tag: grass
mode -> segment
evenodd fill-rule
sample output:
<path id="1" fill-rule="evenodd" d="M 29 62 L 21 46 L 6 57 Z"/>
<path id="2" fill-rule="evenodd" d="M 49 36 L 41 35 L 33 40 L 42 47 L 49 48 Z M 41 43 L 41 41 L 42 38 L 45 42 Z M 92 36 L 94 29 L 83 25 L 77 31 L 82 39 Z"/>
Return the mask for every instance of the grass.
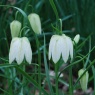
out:
<path id="1" fill-rule="evenodd" d="M 94 75 L 95 69 L 94 65 L 95 57 L 94 59 L 95 53 L 94 54 L 95 50 L 94 51 L 95 45 L 95 14 L 95 1 L 93 0 L 59 0 L 61 1 L 55 0 L 14 0 L 14 2 L 10 0 L 1 0 L 0 3 L 0 81 L 1 79 L 0 88 L 0 95 L 23 95 L 21 94 L 28 95 L 36 95 L 37 92 L 44 95 L 58 95 L 54 92 L 60 93 L 59 95 L 69 95 L 65 93 L 70 93 L 70 95 L 73 95 L 74 90 L 78 91 L 78 89 L 81 89 L 79 82 L 81 78 L 83 75 L 79 78 L 78 77 L 78 71 L 82 68 L 86 68 L 84 75 L 86 71 L 89 71 L 89 75 L 88 89 L 91 87 L 93 90 L 92 95 L 94 95 L 95 93 L 95 77 L 94 79 L 95 73 Z M 55 70 L 55 65 L 51 59 L 49 62 L 48 57 L 49 45 L 50 39 L 54 34 L 58 34 L 61 29 L 60 30 L 61 25 L 58 19 L 62 19 L 62 33 L 64 33 L 73 39 L 76 34 L 80 34 L 80 42 L 75 46 L 74 47 L 74 58 L 72 63 L 71 63 L 63 64 L 61 57 L 56 70 L 56 78 L 52 76 L 53 82 L 51 82 L 51 78 L 49 75 L 50 70 Z M 25 67 L 25 71 L 22 69 L 23 65 L 22 63 L 19 67 L 15 61 L 13 64 L 9 64 L 9 53 L 11 40 L 12 40 L 10 28 L 10 23 L 15 19 L 21 22 L 23 30 L 21 34 L 21 37 L 26 37 L 29 39 L 32 49 L 33 53 L 33 57 L 32 64 L 30 65 L 26 64 Z M 35 34 L 30 25 L 27 16 L 31 13 L 37 13 L 40 17 L 41 21 L 42 33 L 41 35 L 35 35 Z M 65 76 L 61 78 L 57 75 L 58 70 L 60 73 L 68 75 L 66 81 Z M 63 91 L 59 86 L 60 84 L 64 86 L 69 85 L 67 86 L 68 90 L 67 91 Z M 43 86 L 42 82 L 46 79 L 45 83 Z M 65 67 L 60 70 L 61 66 Z M 74 77 L 75 79 L 77 81 L 74 81 Z M 72 76 L 72 80 L 70 79 Z"/>

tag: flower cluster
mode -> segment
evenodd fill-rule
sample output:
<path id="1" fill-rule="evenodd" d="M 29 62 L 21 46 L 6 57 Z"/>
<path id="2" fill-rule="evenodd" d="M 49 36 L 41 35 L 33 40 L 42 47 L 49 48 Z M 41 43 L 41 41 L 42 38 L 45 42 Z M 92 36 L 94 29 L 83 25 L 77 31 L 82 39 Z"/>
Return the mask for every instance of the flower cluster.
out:
<path id="1" fill-rule="evenodd" d="M 27 63 L 31 64 L 32 58 L 32 51 L 30 43 L 27 37 L 21 37 L 21 28 L 22 26 L 20 22 L 16 20 L 15 20 L 10 23 L 10 27 L 12 39 L 10 46 L 9 58 L 9 62 L 10 64 L 14 61 L 16 61 L 19 66 L 23 61 L 24 60 L 26 60 Z M 60 61 L 61 56 L 64 62 L 64 63 L 68 63 L 67 62 L 69 58 L 71 62 L 73 59 L 73 45 L 79 44 L 78 43 L 80 39 L 80 35 L 78 34 L 74 37 L 73 42 L 70 37 L 69 37 L 64 34 L 60 34 L 62 35 L 53 35 L 50 40 L 49 47 L 49 52 L 48 56 L 49 60 L 52 59 L 55 64 L 58 63 L 59 59 Z M 38 34 L 41 34 L 41 23 L 39 15 L 38 15 L 34 13 L 28 15 L 28 19 L 31 27 L 34 32 L 34 33 Z M 86 91 L 87 87 L 88 79 L 89 75 L 87 71 L 82 77 L 80 80 L 81 88 L 82 86 L 83 91 Z M 50 71 L 49 75 L 54 77 L 58 75 L 56 74 L 59 74 L 59 72 Z M 80 69 L 82 70 L 79 70 L 78 75 L 79 77 L 83 74 L 85 70 L 84 69 Z M 62 73 L 60 77 L 63 77 Z"/>
<path id="2" fill-rule="evenodd" d="M 20 64 L 21 64 L 24 59 L 24 57 L 29 64 L 30 64 L 32 59 L 32 50 L 30 44 L 30 43 L 27 37 L 25 37 L 19 38 L 19 36 L 21 28 L 21 23 L 19 21 L 15 20 L 12 22 L 11 22 L 10 26 L 12 38 L 12 41 L 10 46 L 9 61 L 11 64 L 15 59 L 19 65 Z M 65 63 L 67 62 L 70 57 L 72 61 L 73 57 L 73 42 L 70 37 L 69 37 L 64 34 L 60 35 L 53 35 L 51 38 L 49 45 L 49 61 L 52 57 L 53 62 L 56 63 L 58 62 L 62 55 L 62 58 Z M 35 33 L 37 34 L 41 34 L 41 23 L 40 18 L 37 14 L 33 13 L 28 15 L 28 19 L 30 23 L 30 25 Z M 80 36 L 78 35 L 76 35 L 74 39 L 74 43 L 75 41 L 76 45 L 79 41 Z"/>
<path id="3" fill-rule="evenodd" d="M 23 62 L 24 58 L 25 58 L 28 63 L 31 64 L 32 58 L 32 51 L 30 43 L 27 37 L 24 37 L 20 38 L 19 35 L 21 31 L 20 32 L 21 28 L 21 23 L 19 21 L 15 20 L 10 23 L 10 27 L 12 39 L 10 47 L 9 57 L 9 61 L 10 65 L 15 59 L 19 65 L 20 64 Z M 36 34 L 41 34 L 41 25 L 40 18 L 37 14 L 33 13 L 29 15 L 28 18 L 31 26 L 33 30 Z"/>

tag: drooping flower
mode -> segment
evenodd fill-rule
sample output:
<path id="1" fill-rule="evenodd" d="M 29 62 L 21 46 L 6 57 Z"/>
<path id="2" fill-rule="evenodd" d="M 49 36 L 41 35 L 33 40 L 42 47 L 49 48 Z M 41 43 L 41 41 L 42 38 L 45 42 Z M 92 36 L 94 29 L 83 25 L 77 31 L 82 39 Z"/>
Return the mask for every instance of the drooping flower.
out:
<path id="1" fill-rule="evenodd" d="M 62 54 L 62 58 L 64 61 L 66 63 L 70 55 L 72 61 L 73 57 L 73 44 L 71 38 L 67 36 L 64 34 L 63 35 L 59 36 L 61 35 L 53 35 L 51 38 L 49 45 L 49 61 L 51 58 L 52 57 L 53 62 L 56 63 L 58 62 Z"/>
<path id="2" fill-rule="evenodd" d="M 21 23 L 19 21 L 15 20 L 10 23 L 11 34 L 12 38 L 17 37 L 18 37 L 21 29 Z"/>
<path id="3" fill-rule="evenodd" d="M 87 89 L 87 87 L 89 75 L 88 71 L 81 77 L 80 82 L 80 84 L 83 91 L 86 91 Z M 79 77 L 84 73 L 85 69 L 81 69 L 78 71 L 78 75 Z"/>
<path id="4" fill-rule="evenodd" d="M 27 37 L 24 37 L 20 38 L 16 37 L 12 39 L 10 47 L 9 57 L 9 61 L 10 65 L 15 59 L 19 65 L 20 64 L 21 64 L 24 59 L 25 58 L 28 63 L 31 64 L 32 58 L 32 52 L 29 40 L 28 41 Z"/>
<path id="5" fill-rule="evenodd" d="M 30 13 L 32 14 L 28 15 L 28 18 L 31 26 L 33 30 L 36 34 L 41 34 L 41 23 L 39 15 L 38 15 L 35 13 Z"/>
<path id="6" fill-rule="evenodd" d="M 78 44 L 78 43 L 80 39 L 80 35 L 78 33 L 74 38 L 74 43 L 77 44 Z"/>

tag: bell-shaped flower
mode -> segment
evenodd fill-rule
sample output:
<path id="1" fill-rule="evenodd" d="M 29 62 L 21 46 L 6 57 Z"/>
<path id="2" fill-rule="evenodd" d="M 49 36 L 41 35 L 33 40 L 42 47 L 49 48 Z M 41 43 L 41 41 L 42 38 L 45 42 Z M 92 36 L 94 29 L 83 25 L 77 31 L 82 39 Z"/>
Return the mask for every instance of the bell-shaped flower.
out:
<path id="1" fill-rule="evenodd" d="M 15 59 L 19 65 L 20 64 L 21 64 L 24 59 L 25 58 L 28 63 L 31 64 L 32 58 L 32 52 L 29 40 L 28 41 L 27 37 L 24 37 L 20 38 L 16 37 L 12 39 L 10 47 L 9 57 L 9 61 L 10 65 Z"/>
<path id="2" fill-rule="evenodd" d="M 87 87 L 89 75 L 88 71 L 81 77 L 80 82 L 80 84 L 83 91 L 86 91 L 87 89 Z M 81 69 L 78 71 L 78 75 L 79 77 L 84 73 L 85 69 Z"/>
<path id="3" fill-rule="evenodd" d="M 62 54 L 62 58 L 64 61 L 66 63 L 70 55 L 72 61 L 73 57 L 73 44 L 71 38 L 67 36 L 64 34 L 62 35 L 53 35 L 51 38 L 49 45 L 49 61 L 51 58 L 52 57 L 53 62 L 56 63 L 58 62 Z"/>
<path id="4" fill-rule="evenodd" d="M 38 15 L 34 13 L 30 13 L 32 14 L 28 15 L 28 18 L 31 26 L 33 30 L 36 34 L 41 34 L 41 23 L 39 15 Z"/>
<path id="5" fill-rule="evenodd" d="M 11 34 L 12 38 L 17 37 L 18 37 L 21 29 L 21 23 L 19 21 L 15 20 L 10 23 Z"/>
<path id="6" fill-rule="evenodd" d="M 80 35 L 78 33 L 74 38 L 74 44 L 78 44 L 79 40 L 80 40 Z"/>

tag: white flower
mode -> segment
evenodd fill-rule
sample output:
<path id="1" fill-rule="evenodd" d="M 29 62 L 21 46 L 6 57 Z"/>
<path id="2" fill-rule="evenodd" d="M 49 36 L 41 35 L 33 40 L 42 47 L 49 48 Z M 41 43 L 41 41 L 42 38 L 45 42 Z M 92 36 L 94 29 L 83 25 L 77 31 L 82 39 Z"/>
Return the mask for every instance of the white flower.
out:
<path id="1" fill-rule="evenodd" d="M 10 23 L 11 34 L 12 38 L 17 37 L 18 37 L 19 34 L 21 29 L 21 23 L 19 21 L 15 20 Z"/>
<path id="2" fill-rule="evenodd" d="M 81 77 L 80 82 L 80 84 L 83 91 L 86 91 L 87 89 L 87 87 L 89 75 L 88 71 Z M 84 73 L 85 69 L 81 69 L 78 71 L 78 75 L 79 77 Z"/>
<path id="3" fill-rule="evenodd" d="M 10 47 L 9 57 L 9 61 L 10 65 L 15 59 L 19 65 L 20 64 L 21 64 L 24 59 L 25 58 L 28 63 L 31 64 L 32 56 L 32 52 L 29 40 L 25 37 L 20 38 L 16 37 L 12 39 Z"/>
<path id="4" fill-rule="evenodd" d="M 39 15 L 35 14 L 36 13 L 31 13 L 28 17 L 30 24 L 33 30 L 36 34 L 41 34 L 41 23 Z"/>
<path id="5" fill-rule="evenodd" d="M 73 44 L 71 38 L 67 36 L 64 34 L 63 35 L 59 36 L 61 35 L 53 35 L 51 38 L 49 45 L 49 61 L 51 58 L 52 57 L 53 62 L 56 63 L 58 62 L 62 54 L 62 57 L 65 63 L 66 63 L 69 57 L 70 54 L 71 60 L 73 59 Z"/>
<path id="6" fill-rule="evenodd" d="M 78 44 L 78 43 L 80 39 L 80 35 L 78 33 L 74 38 L 74 43 L 77 44 Z"/>

